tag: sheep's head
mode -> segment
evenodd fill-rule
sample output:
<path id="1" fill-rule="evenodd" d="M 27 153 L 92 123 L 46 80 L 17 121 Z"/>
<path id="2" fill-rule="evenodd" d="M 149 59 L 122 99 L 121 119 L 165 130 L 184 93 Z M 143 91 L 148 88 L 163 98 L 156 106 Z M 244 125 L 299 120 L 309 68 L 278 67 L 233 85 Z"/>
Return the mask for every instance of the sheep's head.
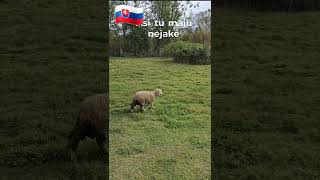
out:
<path id="1" fill-rule="evenodd" d="M 162 94 L 162 90 L 160 89 L 155 89 L 155 96 L 161 96 Z"/>

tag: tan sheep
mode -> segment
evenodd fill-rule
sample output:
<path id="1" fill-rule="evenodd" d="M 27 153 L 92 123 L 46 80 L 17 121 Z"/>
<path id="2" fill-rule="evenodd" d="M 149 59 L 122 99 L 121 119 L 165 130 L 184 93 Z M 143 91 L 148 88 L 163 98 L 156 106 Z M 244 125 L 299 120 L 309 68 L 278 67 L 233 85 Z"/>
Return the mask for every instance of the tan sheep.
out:
<path id="1" fill-rule="evenodd" d="M 160 89 L 156 89 L 153 91 L 140 91 L 136 92 L 135 96 L 133 98 L 133 102 L 131 104 L 131 111 L 137 105 L 141 106 L 140 107 L 143 111 L 147 110 L 150 106 L 151 104 L 151 107 L 155 107 L 153 105 L 155 102 L 156 97 L 163 95 L 162 94 L 162 90 Z M 143 107 L 145 106 L 146 108 Z"/>
<path id="2" fill-rule="evenodd" d="M 76 123 L 68 138 L 68 142 L 67 147 L 71 152 L 71 156 L 74 156 L 76 154 L 76 150 L 78 146 L 79 142 L 87 137 L 92 138 L 96 138 L 96 141 L 103 153 L 106 154 L 107 152 L 105 147 L 106 141 L 106 126 L 108 98 L 108 94 L 95 94 L 97 95 L 90 96 L 84 99 L 85 100 L 81 103 Z"/>

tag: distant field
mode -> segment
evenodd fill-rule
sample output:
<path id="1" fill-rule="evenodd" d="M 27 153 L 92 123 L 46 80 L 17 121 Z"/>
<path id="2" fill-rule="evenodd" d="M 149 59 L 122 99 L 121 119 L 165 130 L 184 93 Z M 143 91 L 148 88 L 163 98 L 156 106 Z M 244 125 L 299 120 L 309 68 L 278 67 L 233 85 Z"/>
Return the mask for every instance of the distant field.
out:
<path id="1" fill-rule="evenodd" d="M 195 65 L 185 65 L 172 63 L 170 59 L 150 58 L 111 58 L 109 79 L 110 83 L 110 166 L 109 170 L 111 179 L 210 179 L 211 156 L 210 149 L 210 126 L 211 101 L 210 94 L 211 90 L 210 83 L 210 65 L 203 66 Z M 129 109 L 132 98 L 135 92 L 141 90 L 152 90 L 160 87 L 163 91 L 163 96 L 159 97 L 156 101 L 154 109 L 150 108 L 145 112 L 141 112 L 137 109 L 131 113 Z"/>
<path id="2" fill-rule="evenodd" d="M 213 33 L 214 44 L 213 49 L 213 90 L 214 124 L 215 171 L 220 179 L 315 179 L 320 177 L 319 165 L 320 159 L 320 82 L 320 29 L 319 12 L 292 13 L 260 13 L 221 9 L 216 9 L 214 18 Z"/>

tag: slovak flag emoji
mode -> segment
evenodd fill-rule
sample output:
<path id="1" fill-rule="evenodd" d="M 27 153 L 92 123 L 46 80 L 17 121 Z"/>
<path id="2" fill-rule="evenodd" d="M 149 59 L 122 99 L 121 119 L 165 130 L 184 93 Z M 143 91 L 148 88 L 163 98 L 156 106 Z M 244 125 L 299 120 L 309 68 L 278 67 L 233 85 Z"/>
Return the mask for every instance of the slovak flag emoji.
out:
<path id="1" fill-rule="evenodd" d="M 116 17 L 115 22 L 116 24 L 121 23 L 125 23 L 137 25 L 141 25 L 143 23 L 144 19 L 144 15 L 143 8 L 134 7 L 126 5 L 119 5 L 115 7 L 115 15 Z"/>

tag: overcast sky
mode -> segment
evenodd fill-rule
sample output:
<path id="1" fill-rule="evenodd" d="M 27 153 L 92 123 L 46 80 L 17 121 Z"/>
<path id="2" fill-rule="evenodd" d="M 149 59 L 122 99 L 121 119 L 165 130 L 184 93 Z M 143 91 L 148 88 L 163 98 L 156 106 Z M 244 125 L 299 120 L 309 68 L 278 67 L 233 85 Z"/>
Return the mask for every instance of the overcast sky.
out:
<path id="1" fill-rule="evenodd" d="M 199 7 L 193 9 L 193 13 L 195 14 L 201 11 L 204 11 L 208 9 L 211 9 L 211 1 L 190 1 L 194 4 L 199 3 Z"/>

